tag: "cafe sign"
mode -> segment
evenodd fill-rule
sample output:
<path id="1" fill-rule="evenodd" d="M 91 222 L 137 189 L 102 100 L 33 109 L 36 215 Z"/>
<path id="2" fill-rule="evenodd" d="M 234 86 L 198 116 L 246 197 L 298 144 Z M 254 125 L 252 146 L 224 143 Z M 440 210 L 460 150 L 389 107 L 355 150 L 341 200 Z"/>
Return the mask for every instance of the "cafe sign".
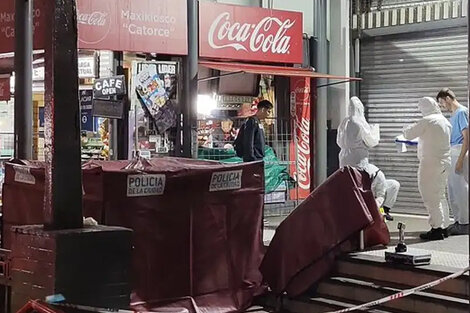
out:
<path id="1" fill-rule="evenodd" d="M 95 80 L 94 85 L 93 92 L 94 98 L 104 98 L 114 96 L 126 95 L 126 87 L 125 78 L 124 74 L 119 76 L 116 76 L 105 78 Z"/>

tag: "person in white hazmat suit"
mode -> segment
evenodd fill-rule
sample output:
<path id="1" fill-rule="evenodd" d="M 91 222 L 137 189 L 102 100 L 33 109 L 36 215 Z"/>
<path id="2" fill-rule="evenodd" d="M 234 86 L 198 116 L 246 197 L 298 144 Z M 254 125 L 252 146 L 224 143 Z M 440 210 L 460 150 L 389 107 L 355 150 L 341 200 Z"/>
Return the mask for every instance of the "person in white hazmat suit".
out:
<path id="1" fill-rule="evenodd" d="M 393 208 L 397 198 L 400 187 L 400 183 L 398 181 L 391 179 L 387 179 L 382 171 L 376 166 L 374 164 L 368 163 L 364 168 L 360 168 L 367 172 L 371 178 L 372 182 L 371 189 L 379 209 L 384 208 L 385 218 L 390 221 L 393 221 L 393 218 L 390 214 L 391 209 Z"/>
<path id="2" fill-rule="evenodd" d="M 341 150 L 339 156 L 339 162 L 340 168 L 347 166 L 365 168 L 368 163 L 369 153 L 369 149 L 377 146 L 380 140 L 380 133 L 378 125 L 369 125 L 364 116 L 364 106 L 359 98 L 353 96 L 350 101 L 348 112 L 348 116 L 343 120 L 338 129 L 337 139 L 337 143 Z"/>
<path id="3" fill-rule="evenodd" d="M 446 228 L 449 224 L 449 209 L 445 195 L 448 175 L 451 166 L 450 151 L 450 145 L 451 125 L 441 112 L 438 104 L 433 98 L 425 97 L 419 100 L 418 106 L 424 118 L 412 125 L 405 127 L 403 132 L 404 136 L 407 140 L 412 140 L 418 137 L 418 157 L 419 161 L 418 178 L 418 187 L 425 206 L 429 214 L 429 223 L 432 229 L 426 233 L 421 234 L 420 238 L 424 240 L 443 240 L 447 235 Z"/>

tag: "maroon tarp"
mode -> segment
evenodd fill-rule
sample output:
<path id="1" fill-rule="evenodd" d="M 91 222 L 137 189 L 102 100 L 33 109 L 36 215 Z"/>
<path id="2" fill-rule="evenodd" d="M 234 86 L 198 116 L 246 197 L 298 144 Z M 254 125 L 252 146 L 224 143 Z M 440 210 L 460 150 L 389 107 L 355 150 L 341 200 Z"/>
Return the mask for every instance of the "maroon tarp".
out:
<path id="1" fill-rule="evenodd" d="M 170 304 L 187 307 L 192 312 L 218 311 L 229 312 L 245 308 L 258 290 L 261 279 L 258 267 L 261 262 L 263 186 L 263 167 L 261 163 L 231 165 L 195 160 L 166 158 L 135 163 L 130 161 L 102 162 L 90 162 L 84 166 L 84 216 L 92 216 L 103 224 L 129 227 L 134 230 L 133 280 L 133 308 L 143 310 L 150 310 Z M 389 240 L 388 230 L 377 210 L 370 188 L 370 178 L 355 170 L 347 168 L 336 173 L 310 195 L 278 228 L 261 267 L 265 280 L 275 292 L 287 291 L 292 296 L 302 292 L 330 270 L 337 255 L 342 251 L 350 251 L 357 248 L 358 231 L 366 227 L 366 245 L 387 244 Z M 7 164 L 4 188 L 4 214 L 7 222 L 14 224 L 26 224 L 43 223 L 42 214 L 44 174 L 44 163 L 16 161 L 17 165 Z M 160 174 L 165 175 L 165 187 L 162 195 L 127 197 L 128 176 Z M 243 171 L 240 189 L 221 191 L 209 191 L 213 173 Z"/>
<path id="2" fill-rule="evenodd" d="M 45 181 L 44 164 L 40 162 L 30 161 L 32 162 L 16 160 L 5 164 L 5 176 L 2 194 L 2 216 L 3 220 L 2 235 L 2 239 L 3 247 L 10 249 L 10 228 L 15 225 L 34 224 L 43 224 L 44 185 Z"/>
<path id="3" fill-rule="evenodd" d="M 11 226 L 20 225 L 44 224 L 43 210 L 44 204 L 45 169 L 46 163 L 38 161 L 13 160 L 5 164 L 5 177 L 2 194 L 2 212 L 3 216 L 2 241 L 3 247 L 9 249 L 10 247 L 10 231 Z M 84 201 L 83 208 L 83 216 L 95 218 L 98 222 L 102 222 L 102 217 L 100 208 L 101 202 L 93 195 L 84 197 L 89 201 Z M 91 182 L 87 187 L 94 190 L 98 194 L 102 184 L 93 185 Z M 89 171 L 96 173 L 97 169 L 83 169 L 84 174 Z"/>
<path id="4" fill-rule="evenodd" d="M 264 279 L 275 293 L 287 292 L 291 296 L 299 295 L 328 273 L 334 264 L 335 257 L 342 251 L 347 251 L 357 247 L 356 239 L 360 230 L 366 228 L 367 245 L 373 245 L 387 242 L 388 231 L 382 227 L 383 221 L 380 217 L 374 198 L 370 189 L 370 178 L 356 170 L 348 167 L 338 171 L 319 187 L 280 224 L 261 264 L 261 270 Z M 374 224 L 374 217 L 378 218 Z"/>
<path id="5" fill-rule="evenodd" d="M 133 272 L 133 302 L 135 308 L 151 310 L 174 301 L 188 305 L 191 311 L 229 312 L 246 308 L 259 290 L 262 278 L 259 269 L 262 257 L 262 216 L 264 185 L 263 163 L 225 164 L 197 160 L 173 158 L 163 158 L 154 160 L 137 162 L 129 161 L 115 161 L 107 162 L 91 161 L 83 166 L 84 216 L 92 216 L 102 224 L 128 227 L 134 229 Z M 21 182 L 15 181 L 15 169 L 11 163 L 6 166 L 6 181 L 4 185 L 4 213 L 13 224 L 43 224 L 42 212 L 44 188 L 44 163 L 15 161 L 23 167 Z M 165 175 L 162 195 L 140 196 L 128 196 L 128 178 L 136 175 L 147 177 L 154 175 Z M 35 184 L 27 184 L 31 179 L 30 174 L 34 176 Z M 224 173 L 233 173 L 227 177 Z"/>
<path id="6" fill-rule="evenodd" d="M 105 224 L 128 227 L 134 230 L 133 281 L 133 302 L 136 307 L 150 309 L 167 300 L 190 296 L 200 310 L 227 312 L 242 309 L 249 305 L 254 294 L 258 291 L 261 281 L 259 269 L 262 256 L 262 215 L 264 184 L 263 163 L 254 163 L 230 165 L 203 161 L 173 158 L 164 158 L 142 162 L 136 165 L 128 161 L 100 162 L 93 161 L 84 166 L 88 171 L 84 173 L 85 202 L 91 198 L 95 199 L 96 211 L 103 209 Z M 144 175 L 161 174 L 165 175 L 164 190 L 162 195 L 127 197 L 130 177 Z M 220 181 L 230 178 L 230 190 L 209 190 L 218 176 Z M 96 185 L 98 180 L 102 182 L 102 189 L 90 188 L 91 184 Z M 240 186 L 236 186 L 238 177 L 232 176 L 239 171 L 241 177 Z M 100 206 L 98 199 L 101 195 L 103 200 Z M 233 175 L 224 177 L 224 173 Z"/>

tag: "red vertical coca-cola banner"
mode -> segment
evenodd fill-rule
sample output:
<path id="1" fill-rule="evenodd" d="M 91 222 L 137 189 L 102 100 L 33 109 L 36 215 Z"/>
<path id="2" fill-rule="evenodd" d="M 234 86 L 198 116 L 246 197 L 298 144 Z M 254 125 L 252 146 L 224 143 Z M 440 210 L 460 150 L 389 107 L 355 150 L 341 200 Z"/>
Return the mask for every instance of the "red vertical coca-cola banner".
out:
<path id="1" fill-rule="evenodd" d="M 310 193 L 311 178 L 310 165 L 311 152 L 310 145 L 310 107 L 311 103 L 310 82 L 310 78 L 291 77 L 290 81 L 291 97 L 291 115 L 293 122 L 293 133 L 295 130 L 295 139 L 293 136 L 290 145 L 290 155 L 291 165 L 290 172 L 297 180 L 298 186 L 298 190 L 295 189 L 291 190 L 291 199 L 305 199 Z"/>

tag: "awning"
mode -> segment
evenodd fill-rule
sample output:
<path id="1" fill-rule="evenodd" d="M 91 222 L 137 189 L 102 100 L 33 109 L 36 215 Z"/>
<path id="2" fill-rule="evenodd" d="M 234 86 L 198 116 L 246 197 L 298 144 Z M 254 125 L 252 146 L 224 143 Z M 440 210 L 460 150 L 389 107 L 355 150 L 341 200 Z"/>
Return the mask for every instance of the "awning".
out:
<path id="1" fill-rule="evenodd" d="M 9 74 L 14 71 L 14 53 L 0 53 L 0 74 Z M 40 59 L 44 59 L 44 50 L 35 50 L 33 53 L 33 65 Z"/>
<path id="2" fill-rule="evenodd" d="M 274 66 L 268 65 L 252 64 L 229 62 L 200 61 L 199 61 L 199 65 L 215 70 L 232 73 L 245 73 L 269 75 L 279 76 L 296 77 L 325 78 L 324 79 L 351 81 L 358 81 L 363 80 L 360 78 L 339 76 L 315 72 L 313 68 L 298 68 L 283 66 Z M 208 80 L 211 79 L 202 78 L 200 81 Z"/>

